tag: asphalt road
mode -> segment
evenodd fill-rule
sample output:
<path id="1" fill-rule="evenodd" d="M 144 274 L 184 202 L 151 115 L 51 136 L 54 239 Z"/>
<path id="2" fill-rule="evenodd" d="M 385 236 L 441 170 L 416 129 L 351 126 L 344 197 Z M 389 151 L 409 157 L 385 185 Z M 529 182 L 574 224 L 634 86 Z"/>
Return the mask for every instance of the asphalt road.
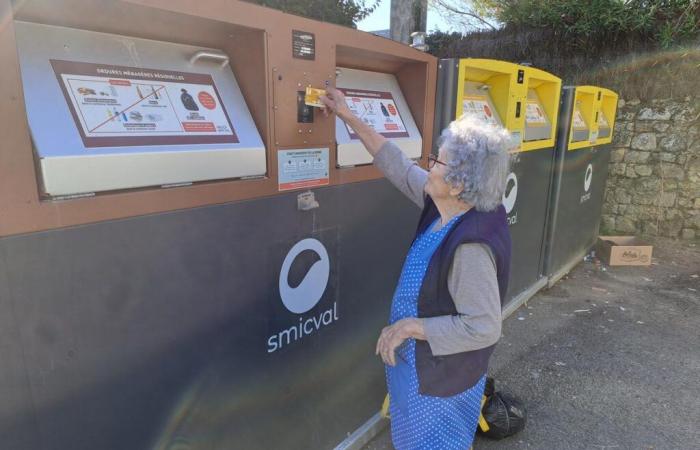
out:
<path id="1" fill-rule="evenodd" d="M 474 449 L 591 449 L 608 450 L 637 449 L 700 449 L 700 266 L 700 243 L 655 238 L 652 266 L 646 267 L 607 267 L 590 262 L 583 262 L 551 289 L 540 292 L 505 321 L 502 338 L 492 360 L 490 374 L 497 379 L 497 388 L 510 391 L 525 400 L 528 411 L 528 421 L 525 431 L 499 442 L 477 437 Z M 384 450 L 393 449 L 387 429 L 366 446 L 364 450 Z"/>

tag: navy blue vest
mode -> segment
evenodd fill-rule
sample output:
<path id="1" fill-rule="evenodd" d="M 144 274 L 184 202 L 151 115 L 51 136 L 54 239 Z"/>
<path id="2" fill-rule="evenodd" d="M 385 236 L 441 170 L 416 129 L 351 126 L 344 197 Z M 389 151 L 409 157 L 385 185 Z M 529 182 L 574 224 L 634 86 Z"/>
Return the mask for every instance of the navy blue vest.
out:
<path id="1" fill-rule="evenodd" d="M 500 205 L 493 212 L 479 212 L 474 207 L 461 216 L 444 238 L 430 260 L 418 299 L 418 318 L 424 318 L 458 314 L 453 300 L 448 289 L 448 273 L 457 249 L 463 243 L 482 243 L 488 245 L 495 258 L 501 305 L 503 305 L 507 289 L 510 266 L 511 242 L 504 206 Z M 462 392 L 475 385 L 487 369 L 489 359 L 496 345 L 477 350 L 442 356 L 433 356 L 427 340 L 416 340 L 416 367 L 419 384 L 419 392 L 424 395 L 444 397 L 455 395 Z M 428 228 L 439 217 L 439 213 L 432 199 L 426 195 L 425 203 L 416 234 L 416 238 Z"/>

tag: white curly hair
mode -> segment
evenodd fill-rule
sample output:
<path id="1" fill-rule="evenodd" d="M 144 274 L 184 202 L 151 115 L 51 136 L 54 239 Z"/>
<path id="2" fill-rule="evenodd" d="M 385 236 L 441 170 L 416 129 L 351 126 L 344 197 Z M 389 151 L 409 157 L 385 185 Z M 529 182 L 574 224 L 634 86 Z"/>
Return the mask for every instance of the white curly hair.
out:
<path id="1" fill-rule="evenodd" d="M 458 197 L 462 200 L 472 205 L 479 211 L 492 211 L 501 204 L 510 165 L 510 157 L 509 150 L 512 144 L 512 139 L 510 133 L 502 127 L 486 123 L 472 116 L 464 115 L 452 122 L 441 134 L 440 148 L 444 148 L 447 155 L 447 173 L 444 180 L 453 186 L 463 186 L 463 190 Z"/>

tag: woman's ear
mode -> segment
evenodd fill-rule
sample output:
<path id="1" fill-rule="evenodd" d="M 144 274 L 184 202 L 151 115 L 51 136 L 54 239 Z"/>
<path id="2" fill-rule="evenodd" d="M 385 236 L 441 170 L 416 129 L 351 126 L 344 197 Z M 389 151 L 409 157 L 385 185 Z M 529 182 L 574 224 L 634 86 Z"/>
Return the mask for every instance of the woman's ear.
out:
<path id="1" fill-rule="evenodd" d="M 450 189 L 449 192 L 450 196 L 457 197 L 464 191 L 464 185 L 461 183 L 459 183 L 454 185 L 450 185 Z"/>

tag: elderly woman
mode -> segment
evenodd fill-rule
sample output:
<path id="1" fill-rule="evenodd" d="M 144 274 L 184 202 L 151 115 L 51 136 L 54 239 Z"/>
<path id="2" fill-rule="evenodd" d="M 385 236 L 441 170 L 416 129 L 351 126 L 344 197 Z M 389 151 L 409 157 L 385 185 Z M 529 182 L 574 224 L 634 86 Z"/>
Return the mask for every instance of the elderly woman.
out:
<path id="1" fill-rule="evenodd" d="M 501 334 L 501 307 L 507 286 L 511 245 L 505 211 L 501 203 L 509 165 L 508 145 L 510 138 L 505 130 L 464 118 L 454 121 L 444 130 L 438 156 L 430 156 L 428 172 L 407 158 L 397 146 L 373 130 L 349 110 L 342 92 L 328 88 L 328 95 L 322 98 L 326 114 L 333 112 L 356 132 L 374 159 L 374 163 L 394 185 L 422 210 L 416 234 L 407 256 L 393 299 L 389 325 L 383 329 L 377 343 L 376 351 L 385 363 L 390 402 L 392 440 L 396 449 L 468 449 L 472 443 L 478 420 L 489 358 Z"/>

